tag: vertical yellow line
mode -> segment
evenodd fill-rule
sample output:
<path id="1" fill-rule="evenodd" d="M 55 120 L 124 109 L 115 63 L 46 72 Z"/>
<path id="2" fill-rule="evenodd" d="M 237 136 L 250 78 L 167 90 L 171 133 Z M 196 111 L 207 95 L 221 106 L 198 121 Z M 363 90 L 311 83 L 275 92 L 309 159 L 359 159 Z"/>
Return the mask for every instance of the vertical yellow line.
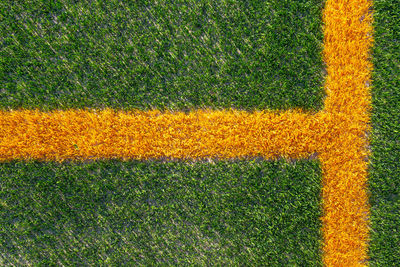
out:
<path id="1" fill-rule="evenodd" d="M 369 209 L 367 189 L 368 142 L 366 134 L 369 130 L 370 95 L 368 84 L 372 67 L 369 57 L 369 50 L 372 44 L 372 17 L 370 10 L 372 3 L 366 0 L 326 0 L 324 12 L 324 58 L 327 68 L 327 78 L 325 83 L 326 97 L 324 111 L 329 113 L 336 125 L 331 129 L 332 141 L 319 155 L 322 164 L 323 180 L 322 194 L 323 198 L 323 260 L 325 266 L 362 266 L 367 265 L 368 259 L 367 251 L 369 238 Z"/>

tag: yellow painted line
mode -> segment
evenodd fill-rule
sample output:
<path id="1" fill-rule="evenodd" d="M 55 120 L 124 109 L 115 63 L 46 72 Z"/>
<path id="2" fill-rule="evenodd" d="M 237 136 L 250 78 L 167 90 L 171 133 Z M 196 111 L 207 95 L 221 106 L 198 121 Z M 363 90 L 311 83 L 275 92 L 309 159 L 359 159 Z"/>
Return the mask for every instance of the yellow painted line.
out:
<path id="1" fill-rule="evenodd" d="M 332 141 L 319 156 L 322 164 L 323 182 L 322 196 L 323 202 L 323 234 L 324 244 L 323 249 L 325 266 L 363 266 L 369 262 L 367 253 L 369 238 L 369 209 L 367 187 L 367 158 L 369 154 L 367 149 L 368 141 L 365 134 L 370 130 L 370 105 L 371 99 L 368 84 L 372 67 L 369 57 L 369 52 L 372 45 L 372 16 L 369 12 L 373 2 L 365 0 L 326 0 L 324 12 L 324 58 L 327 68 L 327 75 L 325 87 L 328 96 L 325 102 L 324 108 L 333 118 L 336 123 L 343 125 L 332 130 Z"/>
<path id="2" fill-rule="evenodd" d="M 371 16 L 368 11 L 372 3 L 366 0 L 327 0 L 324 9 L 324 49 L 323 54 L 327 70 L 325 86 L 326 94 L 324 109 L 316 114 L 309 114 L 299 109 L 281 112 L 267 111 L 248 112 L 235 110 L 214 111 L 210 110 L 196 110 L 188 113 L 178 112 L 141 111 L 83 110 L 54 111 L 47 113 L 34 110 L 0 111 L 0 161 L 19 159 L 54 160 L 61 161 L 109 158 L 136 159 L 164 158 L 168 159 L 229 158 L 262 156 L 267 159 L 273 159 L 279 156 L 295 158 L 305 158 L 316 152 L 322 164 L 323 182 L 322 194 L 323 198 L 323 260 L 325 266 L 361 266 L 367 264 L 368 257 L 367 253 L 369 225 L 369 210 L 366 184 L 367 174 L 368 141 L 365 134 L 369 131 L 370 93 L 367 85 L 372 67 L 368 53 L 372 43 Z"/>
<path id="3" fill-rule="evenodd" d="M 202 110 L 193 111 L 187 114 L 181 112 L 169 113 L 137 111 L 126 112 L 107 110 L 92 112 L 80 110 L 54 111 L 47 113 L 29 110 L 0 112 L 0 160 L 25 159 L 52 160 L 114 158 L 127 159 L 131 158 L 146 159 L 165 157 L 170 158 L 199 158 L 210 157 L 225 158 L 261 156 L 271 158 L 280 156 L 295 157 L 306 157 L 318 150 L 322 143 L 328 143 L 329 124 L 326 114 L 312 115 L 292 110 L 278 114 L 271 112 L 220 111 Z"/>

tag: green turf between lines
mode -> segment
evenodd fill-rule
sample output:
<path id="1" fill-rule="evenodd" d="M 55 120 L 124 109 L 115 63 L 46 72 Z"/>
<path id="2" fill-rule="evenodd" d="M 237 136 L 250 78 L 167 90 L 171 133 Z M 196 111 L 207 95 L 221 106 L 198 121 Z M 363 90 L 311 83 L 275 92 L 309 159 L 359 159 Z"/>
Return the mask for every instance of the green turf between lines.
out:
<path id="1" fill-rule="evenodd" d="M 165 1 L 109 1 L 86 1 L 56 0 L 47 5 L 42 1 L 0 1 L 0 109 L 37 108 L 44 110 L 93 107 L 98 108 L 110 107 L 121 109 L 159 109 L 186 110 L 196 108 L 235 108 L 248 110 L 263 109 L 287 109 L 297 107 L 315 111 L 321 109 L 323 97 L 322 28 L 321 16 L 323 0 L 284 1 L 280 0 L 252 1 L 218 1 L 200 0 L 176 1 L 172 4 Z"/>
<path id="2" fill-rule="evenodd" d="M 318 161 L 302 160 L 290 163 L 281 160 L 272 162 L 254 160 L 250 161 L 188 162 L 140 162 L 102 161 L 89 163 L 69 164 L 26 162 L 4 163 L 0 165 L 0 259 L 5 264 L 49 264 L 82 265 L 108 264 L 123 265 L 130 263 L 148 265 L 167 264 L 220 264 L 226 266 L 249 264 L 256 266 L 267 263 L 272 266 L 321 266 L 321 224 L 319 218 L 321 214 L 321 175 Z"/>
<path id="3" fill-rule="evenodd" d="M 372 139 L 371 148 L 373 153 L 370 168 L 369 186 L 371 191 L 371 217 L 372 227 L 370 249 L 370 266 L 400 266 L 400 4 L 398 0 L 376 0 L 374 4 L 374 37 L 373 60 L 374 66 L 372 88 L 373 103 L 372 126 Z"/>

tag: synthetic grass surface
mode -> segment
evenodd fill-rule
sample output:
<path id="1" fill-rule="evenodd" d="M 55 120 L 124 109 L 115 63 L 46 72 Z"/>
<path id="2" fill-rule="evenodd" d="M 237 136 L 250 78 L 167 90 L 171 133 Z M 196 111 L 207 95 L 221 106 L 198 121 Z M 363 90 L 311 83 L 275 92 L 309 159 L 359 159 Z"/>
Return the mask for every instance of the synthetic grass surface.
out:
<path id="1" fill-rule="evenodd" d="M 0 164 L 0 205 L 0 258 L 3 264 L 55 264 L 76 265 L 113 264 L 117 265 L 134 264 L 154 265 L 199 264 L 232 266 L 237 265 L 249 265 L 259 266 L 266 263 L 272 266 L 321 266 L 320 233 L 321 199 L 321 173 L 318 161 L 299 160 L 290 163 L 283 160 L 269 162 L 261 160 L 237 161 L 209 162 L 141 162 L 101 161 L 71 164 L 27 162 L 13 162 Z"/>
<path id="2" fill-rule="evenodd" d="M 1 1 L 0 40 L 0 109 L 37 108 L 44 110 L 76 108 L 161 109 L 184 110 L 205 107 L 220 109 L 229 107 L 248 110 L 302 108 L 316 111 L 322 108 L 323 91 L 322 34 L 322 0 L 283 1 L 279 0 L 255 1 L 218 1 L 198 0 L 166 2 L 140 1 L 65 1 L 47 3 L 40 1 Z"/>
<path id="3" fill-rule="evenodd" d="M 38 1 L 0 2 L 1 17 L 0 108 L 6 109 L 24 108 L 45 110 L 96 107 L 187 110 L 198 107 L 253 109 L 285 109 L 295 107 L 318 110 L 322 107 L 322 41 L 321 18 L 322 1 L 267 1 L 263 3 L 230 1 L 226 4 L 203 1 L 180 2 L 176 5 L 139 1 L 122 4 L 116 1 L 93 1 L 87 4 L 55 1 L 50 6 Z M 186 164 L 106 161 L 87 164 L 28 163 L 18 162 L 1 164 L 1 256 L 4 264 L 50 263 L 77 264 L 119 264 L 206 263 L 228 265 L 244 263 L 285 265 L 289 264 L 315 266 L 321 265 L 320 204 L 320 172 L 316 162 L 301 161 L 292 165 L 281 162 L 227 162 Z"/>
<path id="4" fill-rule="evenodd" d="M 371 192 L 371 219 L 372 225 L 370 249 L 371 259 L 371 266 L 400 266 L 400 260 L 400 2 L 396 0 L 379 0 L 374 2 L 374 25 L 375 31 L 374 36 L 375 42 L 373 52 L 373 60 L 374 66 L 372 88 L 373 103 L 372 124 L 373 128 L 371 145 L 372 153 L 372 161 L 370 167 L 369 185 Z"/>
<path id="5" fill-rule="evenodd" d="M 398 232 L 399 224 L 397 220 L 398 211 L 392 208 L 398 206 L 398 192 L 396 183 L 398 175 L 398 155 L 394 150 L 399 148 L 398 140 L 398 120 L 399 116 L 398 107 L 398 65 L 398 36 L 396 32 L 398 28 L 398 13 L 391 13 L 391 10 L 397 5 L 396 1 L 378 1 L 377 8 L 378 13 L 377 17 L 381 24 L 381 28 L 377 32 L 376 36 L 378 45 L 374 53 L 374 60 L 377 67 L 374 74 L 373 88 L 374 100 L 374 106 L 373 123 L 376 128 L 373 132 L 373 143 L 371 144 L 374 154 L 370 173 L 372 177 L 370 181 L 372 193 L 372 219 L 373 224 L 372 235 L 373 239 L 370 247 L 372 258 L 370 262 L 379 266 L 396 266 L 399 261 L 398 257 L 399 253 L 397 244 L 399 243 Z M 103 98 L 101 105 L 107 106 L 107 98 Z M 171 104 L 171 108 L 180 108 L 175 104 Z M 3 57 L 2 61 L 9 60 L 9 58 Z M 33 95 L 26 95 L 23 97 L 33 97 Z M 78 106 L 83 103 L 79 99 Z M 152 107 L 148 105 L 140 108 Z M 207 101 L 201 103 L 207 105 Z M 379 214 L 383 212 L 386 216 Z M 353 88 L 344 86 L 343 88 Z M 2 90 L 1 94 L 6 90 Z"/>

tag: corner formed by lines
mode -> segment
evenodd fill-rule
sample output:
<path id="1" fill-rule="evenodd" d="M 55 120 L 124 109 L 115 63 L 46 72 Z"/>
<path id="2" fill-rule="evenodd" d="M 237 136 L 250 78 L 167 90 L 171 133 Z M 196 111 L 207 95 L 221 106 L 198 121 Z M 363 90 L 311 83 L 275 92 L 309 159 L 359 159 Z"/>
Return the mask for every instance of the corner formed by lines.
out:
<path id="1" fill-rule="evenodd" d="M 325 266 L 354 266 L 365 265 L 368 259 L 367 253 L 369 225 L 368 221 L 369 213 L 368 198 L 366 189 L 367 175 L 368 141 L 365 134 L 369 132 L 370 93 L 368 86 L 372 65 L 369 60 L 369 50 L 372 44 L 372 17 L 370 10 L 372 3 L 367 0 L 327 0 L 324 9 L 324 49 L 323 53 L 327 74 L 325 85 L 326 97 L 323 110 L 313 115 L 298 109 L 280 112 L 264 111 L 249 112 L 234 110 L 213 111 L 209 110 L 197 110 L 189 112 L 162 113 L 158 111 L 136 111 L 124 112 L 107 109 L 99 111 L 81 110 L 54 111 L 47 113 L 34 110 L 0 111 L 0 161 L 19 159 L 31 159 L 49 161 L 81 160 L 109 158 L 118 158 L 123 160 L 160 158 L 183 159 L 261 157 L 265 159 L 318 157 L 322 163 L 323 185 L 322 191 L 323 203 L 323 249 L 323 260 Z"/>

